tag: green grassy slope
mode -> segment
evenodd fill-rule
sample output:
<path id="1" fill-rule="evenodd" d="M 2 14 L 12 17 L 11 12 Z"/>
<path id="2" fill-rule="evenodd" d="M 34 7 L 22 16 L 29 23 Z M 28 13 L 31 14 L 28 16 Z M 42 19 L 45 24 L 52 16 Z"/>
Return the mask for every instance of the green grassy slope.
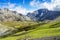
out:
<path id="1" fill-rule="evenodd" d="M 18 32 L 16 34 L 19 34 L 19 35 L 12 35 L 5 38 L 0 38 L 0 40 L 17 40 L 18 38 L 19 40 L 23 40 L 24 38 L 42 38 L 42 37 L 48 37 L 48 36 L 60 36 L 60 22 L 55 22 L 55 23 L 47 23 L 42 25 L 40 22 L 39 25 L 36 26 L 36 25 L 35 26 L 33 25 L 34 26 L 32 29 L 30 27 L 29 30 L 27 30 L 25 33 L 24 31 Z M 35 27 L 35 28 L 34 27 Z"/>

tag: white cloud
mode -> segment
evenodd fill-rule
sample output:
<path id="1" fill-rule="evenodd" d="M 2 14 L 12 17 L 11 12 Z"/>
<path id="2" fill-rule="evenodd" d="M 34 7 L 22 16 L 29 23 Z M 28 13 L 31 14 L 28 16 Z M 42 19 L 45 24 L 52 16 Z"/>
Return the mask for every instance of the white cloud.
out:
<path id="1" fill-rule="evenodd" d="M 50 10 L 54 10 L 54 9 L 56 5 L 52 3 L 49 3 L 45 2 L 39 5 L 43 8 L 46 8 Z"/>
<path id="2" fill-rule="evenodd" d="M 35 7 L 39 6 L 40 2 L 35 0 L 34 0 L 30 2 L 30 5 L 34 7 Z"/>
<path id="3" fill-rule="evenodd" d="M 55 0 L 54 2 L 56 6 L 55 6 L 54 10 L 60 11 L 60 0 Z"/>
<path id="4" fill-rule="evenodd" d="M 19 6 L 16 7 L 12 10 L 18 11 L 16 12 L 21 13 L 25 15 L 26 15 L 27 11 L 28 12 L 26 8 Z"/>
<path id="5" fill-rule="evenodd" d="M 4 8 L 8 8 L 10 10 L 17 11 L 17 12 L 22 14 L 25 15 L 29 12 L 27 9 L 19 5 L 17 7 L 16 4 L 8 3 L 4 3 L 6 4 L 1 7 Z"/>
<path id="6" fill-rule="evenodd" d="M 8 3 L 4 3 L 2 6 L 2 8 L 14 9 L 12 8 L 14 8 L 16 4 L 13 4 L 9 2 Z"/>
<path id="7" fill-rule="evenodd" d="M 30 2 L 30 5 L 33 7 L 35 7 L 39 9 L 40 8 L 46 8 L 50 10 L 56 10 L 57 9 L 57 11 L 60 7 L 60 0 L 51 0 L 51 2 L 50 3 L 45 1 L 46 0 L 44 0 L 45 2 L 44 3 L 40 3 L 39 0 L 38 1 L 34 0 Z M 57 7 L 57 6 L 58 6 L 59 7 Z"/>
<path id="8" fill-rule="evenodd" d="M 14 8 L 16 4 L 14 4 L 8 3 L 8 7 L 10 8 Z"/>

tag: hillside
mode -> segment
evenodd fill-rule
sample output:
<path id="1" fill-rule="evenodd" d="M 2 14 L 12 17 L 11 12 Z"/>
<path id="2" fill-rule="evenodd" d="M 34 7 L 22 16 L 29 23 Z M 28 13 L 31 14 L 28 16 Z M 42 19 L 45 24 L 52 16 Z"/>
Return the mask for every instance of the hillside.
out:
<path id="1" fill-rule="evenodd" d="M 46 9 L 42 9 L 35 11 L 32 13 L 28 13 L 27 15 L 23 15 L 19 13 L 15 12 L 17 11 L 12 11 L 8 9 L 4 8 L 6 9 L 1 9 L 0 12 L 0 40 L 37 40 L 38 39 L 43 40 L 43 39 L 45 40 L 45 36 L 46 38 L 51 37 L 50 39 L 53 38 L 54 40 L 55 36 L 58 40 L 60 38 L 58 38 L 60 35 L 60 11 L 51 11 Z M 42 39 L 40 38 L 44 38 Z"/>
<path id="2" fill-rule="evenodd" d="M 60 36 L 60 22 L 56 22 L 54 23 L 50 24 L 52 23 L 39 23 L 39 25 L 37 24 L 36 26 L 36 23 L 34 27 L 34 25 L 27 28 L 23 28 L 23 31 L 22 29 L 18 29 L 20 30 L 15 33 L 9 36 L 9 34 L 7 38 L 7 36 L 5 37 L 4 35 L 1 39 L 0 37 L 0 40 L 16 40 L 20 39 L 18 40 L 31 39 L 35 39 L 47 37 L 56 36 Z"/>

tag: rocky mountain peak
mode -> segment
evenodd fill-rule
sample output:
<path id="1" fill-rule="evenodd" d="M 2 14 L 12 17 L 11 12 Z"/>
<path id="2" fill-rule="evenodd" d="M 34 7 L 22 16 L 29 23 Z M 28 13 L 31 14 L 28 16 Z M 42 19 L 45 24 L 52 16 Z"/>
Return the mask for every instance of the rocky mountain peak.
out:
<path id="1" fill-rule="evenodd" d="M 28 13 L 27 16 L 29 16 L 32 20 L 39 21 L 49 20 L 53 20 L 59 16 L 60 16 L 60 11 L 53 11 L 46 9 L 39 9 L 37 10 L 32 13 Z"/>
<path id="2" fill-rule="evenodd" d="M 0 12 L 0 21 L 22 21 L 29 20 L 27 16 L 26 15 L 22 15 L 22 14 L 15 12 L 17 11 L 12 11 L 7 8 L 3 8 L 5 9 L 1 9 Z"/>

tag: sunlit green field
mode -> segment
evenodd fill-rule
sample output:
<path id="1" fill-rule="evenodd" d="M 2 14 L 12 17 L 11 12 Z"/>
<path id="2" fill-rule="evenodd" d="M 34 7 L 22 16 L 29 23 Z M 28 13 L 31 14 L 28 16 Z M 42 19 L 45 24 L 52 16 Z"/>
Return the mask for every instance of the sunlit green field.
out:
<path id="1" fill-rule="evenodd" d="M 10 35 L 10 36 L 8 35 L 8 37 L 5 37 L 5 38 L 0 38 L 0 40 L 18 40 L 19 39 L 19 40 L 24 40 L 25 37 L 27 40 L 29 38 L 33 39 L 33 38 L 42 38 L 42 37 L 49 37 L 49 36 L 60 36 L 60 22 L 54 22 L 54 23 L 37 23 L 37 22 L 28 22 L 26 23 L 26 22 L 13 22 L 13 23 L 12 22 L 5 22 L 3 23 L 1 22 L 1 24 L 8 26 L 8 27 L 13 27 L 20 30 L 19 31 L 17 30 L 18 32 L 14 33 L 18 35 L 14 35 L 14 34 Z M 20 31 L 21 29 L 22 31 Z M 25 28 L 25 27 L 27 27 Z M 20 28 L 20 29 L 19 28 Z M 23 30 L 22 29 L 23 29 Z"/>

